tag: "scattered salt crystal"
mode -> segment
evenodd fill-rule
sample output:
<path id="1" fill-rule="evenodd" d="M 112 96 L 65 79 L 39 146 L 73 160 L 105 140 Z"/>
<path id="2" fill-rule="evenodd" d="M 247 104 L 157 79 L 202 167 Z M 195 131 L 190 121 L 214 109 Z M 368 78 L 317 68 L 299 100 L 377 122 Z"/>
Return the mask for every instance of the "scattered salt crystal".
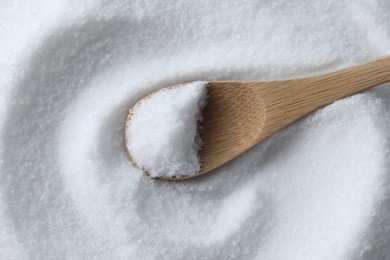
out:
<path id="1" fill-rule="evenodd" d="M 169 88 L 157 92 L 144 99 L 133 108 L 128 119 L 126 129 L 126 142 L 128 151 L 133 161 L 140 167 L 153 177 L 159 177 L 186 176 L 196 174 L 200 169 L 200 161 L 198 153 L 202 145 L 202 142 L 198 133 L 198 123 L 201 119 L 201 113 L 206 101 L 206 82 L 197 81 L 192 83 L 185 84 L 177 87 Z"/>

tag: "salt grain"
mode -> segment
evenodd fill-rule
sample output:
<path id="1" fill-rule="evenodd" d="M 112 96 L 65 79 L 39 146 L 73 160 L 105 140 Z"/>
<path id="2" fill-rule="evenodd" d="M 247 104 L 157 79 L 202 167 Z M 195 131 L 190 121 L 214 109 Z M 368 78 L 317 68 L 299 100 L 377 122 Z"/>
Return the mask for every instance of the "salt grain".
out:
<path id="1" fill-rule="evenodd" d="M 201 113 L 202 109 L 206 103 L 206 82 L 193 82 L 176 87 L 162 90 L 151 95 L 133 108 L 127 124 L 126 133 L 127 148 L 134 162 L 152 177 L 176 177 L 192 175 L 196 173 L 200 170 L 200 161 L 198 153 L 202 145 L 202 141 L 198 132 L 198 124 L 201 120 Z"/>
<path id="2" fill-rule="evenodd" d="M 137 101 L 162 87 L 201 79 L 206 81 L 283 79 L 311 75 L 340 68 L 390 53 L 390 7 L 387 0 L 267 1 L 258 0 L 190 1 L 98 0 L 94 1 L 36 0 L 32 1 L 0 1 L 0 259 L 289 259 L 390 259 L 390 237 L 388 226 L 390 222 L 390 162 L 388 153 L 390 146 L 390 93 L 388 85 L 332 104 L 279 132 L 209 175 L 185 182 L 168 182 L 153 180 L 131 165 L 127 155 L 124 139 L 124 123 L 129 110 Z M 147 120 L 152 124 L 156 117 Z"/>

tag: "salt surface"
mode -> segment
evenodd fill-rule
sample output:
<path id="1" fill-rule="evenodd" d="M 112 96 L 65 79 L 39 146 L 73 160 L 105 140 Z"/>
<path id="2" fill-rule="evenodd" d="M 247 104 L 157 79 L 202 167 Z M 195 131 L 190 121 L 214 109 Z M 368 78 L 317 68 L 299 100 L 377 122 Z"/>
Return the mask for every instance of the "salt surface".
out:
<path id="1" fill-rule="evenodd" d="M 243 1 L 142 1 L 91 1 L 37 0 L 33 1 L 1 1 L 0 9 L 0 259 L 306 259 L 390 259 L 390 236 L 389 133 L 390 92 L 388 85 L 335 103 L 283 130 L 212 174 L 191 181 L 176 183 L 155 181 L 142 174 L 129 163 L 124 144 L 124 122 L 129 109 L 141 98 L 163 86 L 198 80 L 264 80 L 303 76 L 336 69 L 365 60 L 387 54 L 390 47 L 390 5 L 386 0 L 270 1 L 247 0 Z"/>
<path id="2" fill-rule="evenodd" d="M 165 89 L 152 94 L 137 105 L 130 111 L 131 117 L 128 118 L 126 130 L 126 145 L 132 160 L 152 177 L 176 177 L 192 175 L 200 171 L 200 161 L 198 153 L 202 145 L 202 141 L 198 132 L 198 122 L 202 120 L 201 111 L 206 103 L 206 82 L 197 81 L 172 88 Z"/>

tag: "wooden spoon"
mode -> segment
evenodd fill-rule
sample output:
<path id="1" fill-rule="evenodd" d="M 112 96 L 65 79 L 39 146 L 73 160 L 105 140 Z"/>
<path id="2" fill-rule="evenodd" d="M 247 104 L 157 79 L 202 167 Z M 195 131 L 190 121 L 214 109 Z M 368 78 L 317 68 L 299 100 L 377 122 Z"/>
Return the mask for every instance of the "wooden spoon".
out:
<path id="1" fill-rule="evenodd" d="M 337 100 L 357 93 L 386 82 L 390 80 L 390 55 L 377 59 L 333 72 L 315 76 L 285 80 L 234 82 L 209 82 L 207 104 L 202 113 L 204 119 L 203 124 L 204 130 L 201 135 L 204 145 L 199 153 L 202 163 L 201 171 L 194 175 L 170 178 L 172 180 L 182 180 L 192 178 L 206 173 L 220 166 L 236 157 L 280 129 L 313 111 Z M 128 150 L 130 159 L 132 153 Z"/>

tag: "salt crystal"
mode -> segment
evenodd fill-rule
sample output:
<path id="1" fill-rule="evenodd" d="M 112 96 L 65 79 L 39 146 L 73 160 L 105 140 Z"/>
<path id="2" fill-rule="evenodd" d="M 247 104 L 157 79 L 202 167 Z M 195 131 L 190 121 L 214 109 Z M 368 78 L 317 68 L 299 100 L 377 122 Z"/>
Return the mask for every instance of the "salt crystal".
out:
<path id="1" fill-rule="evenodd" d="M 333 70 L 388 54 L 390 49 L 390 6 L 387 0 L 267 1 L 256 0 L 236 1 L 149 1 L 139 0 L 93 1 L 35 0 L 31 1 L 0 1 L 0 259 L 229 259 L 270 259 L 274 260 L 315 259 L 390 259 L 390 205 L 390 161 L 388 152 L 390 147 L 390 93 L 388 85 L 336 102 L 282 130 L 210 174 L 184 182 L 168 182 L 151 180 L 130 163 L 124 143 L 124 124 L 129 108 L 146 95 L 162 87 L 201 79 L 207 81 L 284 79 L 312 75 Z M 150 136 L 138 141 L 149 142 Z M 150 124 L 157 118 L 147 118 Z"/>
<path id="2" fill-rule="evenodd" d="M 126 138 L 127 148 L 134 162 L 152 177 L 176 177 L 192 175 L 196 173 L 200 170 L 200 159 L 198 153 L 202 145 L 198 130 L 198 123 L 202 120 L 201 113 L 206 101 L 206 82 L 199 81 L 182 85 L 177 87 L 164 89 L 153 94 L 136 105 L 130 113 L 126 128 Z"/>

